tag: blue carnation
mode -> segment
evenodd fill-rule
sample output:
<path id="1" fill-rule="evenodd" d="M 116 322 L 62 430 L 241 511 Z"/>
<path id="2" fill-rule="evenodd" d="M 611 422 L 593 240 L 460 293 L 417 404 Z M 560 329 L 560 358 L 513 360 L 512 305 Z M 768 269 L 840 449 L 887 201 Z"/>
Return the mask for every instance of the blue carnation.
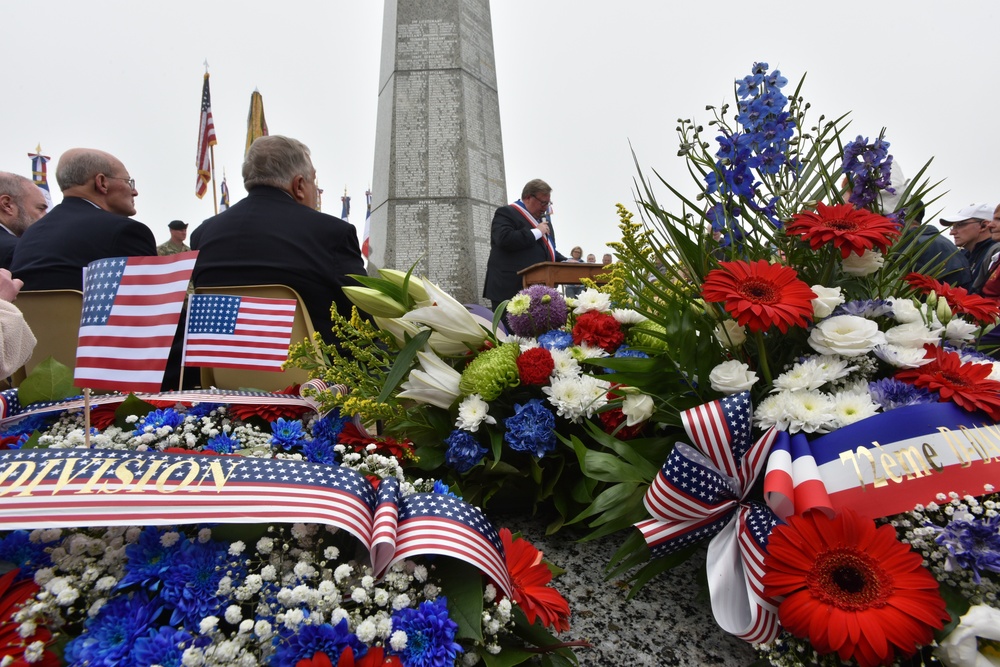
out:
<path id="1" fill-rule="evenodd" d="M 885 378 L 880 380 L 869 383 L 869 394 L 874 402 L 878 404 L 885 411 L 912 405 L 936 402 L 937 396 L 925 389 L 891 378 Z"/>
<path id="2" fill-rule="evenodd" d="M 146 432 L 146 427 L 152 427 L 153 432 L 162 427 L 168 427 L 172 429 L 183 423 L 184 417 L 172 408 L 161 410 L 155 410 L 149 413 L 137 422 L 134 432 L 135 435 L 141 435 Z"/>
<path id="3" fill-rule="evenodd" d="M 417 609 L 405 608 L 395 613 L 392 618 L 392 631 L 402 630 L 406 635 L 407 639 L 406 647 L 397 653 L 401 658 L 402 663 L 408 667 L 452 667 L 455 663 L 457 655 L 464 650 L 454 640 L 458 626 L 448 615 L 446 599 L 442 597 L 434 601 L 424 601 Z"/>
<path id="4" fill-rule="evenodd" d="M 178 550 L 178 544 L 167 548 L 162 543 L 162 531 L 156 527 L 150 526 L 143 529 L 135 543 L 126 546 L 126 551 L 125 575 L 118 584 L 118 588 L 123 588 L 135 584 L 149 586 L 150 590 L 155 591 L 159 585 L 160 578 L 172 565 L 175 554 Z"/>
<path id="5" fill-rule="evenodd" d="M 241 574 L 236 567 L 227 562 L 227 545 L 210 540 L 204 543 L 196 541 L 183 541 L 174 547 L 179 551 L 174 556 L 172 566 L 162 574 L 162 598 L 174 610 L 169 623 L 176 625 L 182 623 L 187 627 L 197 628 L 204 616 L 217 615 L 228 599 L 217 594 L 219 583 L 224 576 L 230 576 L 234 579 L 240 579 Z"/>
<path id="6" fill-rule="evenodd" d="M 46 544 L 31 541 L 29 531 L 23 530 L 14 530 L 6 535 L 0 542 L 0 561 L 6 561 L 21 569 L 18 579 L 33 578 L 35 571 L 41 568 L 49 567 L 51 563 L 50 555 L 46 550 Z"/>
<path id="7" fill-rule="evenodd" d="M 240 448 L 241 442 L 237 439 L 226 433 L 219 433 L 208 440 L 205 447 L 220 454 L 231 454 Z"/>
<path id="8" fill-rule="evenodd" d="M 274 667 L 293 667 L 301 660 L 311 660 L 316 653 L 326 654 L 332 664 L 336 664 L 339 657 L 346 648 L 351 648 L 356 658 L 362 657 L 367 651 L 367 647 L 349 629 L 346 617 L 335 626 L 326 623 L 319 625 L 302 625 L 296 631 L 283 627 L 276 639 L 277 650 L 268 663 Z"/>
<path id="9" fill-rule="evenodd" d="M 538 336 L 537 340 L 540 346 L 550 350 L 563 350 L 568 348 L 573 345 L 573 338 L 571 333 L 560 330 L 552 330 Z"/>
<path id="10" fill-rule="evenodd" d="M 162 604 L 156 599 L 151 601 L 143 590 L 131 595 L 121 595 L 113 597 L 98 611 L 97 615 L 85 621 L 82 633 L 67 643 L 64 652 L 65 661 L 73 665 L 88 665 L 92 667 L 116 667 L 135 664 L 132 651 L 138 639 L 152 628 L 162 610 Z"/>
<path id="11" fill-rule="evenodd" d="M 487 452 L 486 448 L 482 447 L 472 434 L 467 431 L 456 429 L 443 441 L 448 445 L 445 455 L 446 464 L 457 472 L 464 473 L 480 462 Z"/>
<path id="12" fill-rule="evenodd" d="M 966 520 L 952 520 L 943 528 L 934 526 L 938 532 L 935 542 L 946 548 L 953 566 L 957 569 L 972 570 L 973 578 L 976 584 L 980 584 L 982 572 L 1000 573 L 1000 515 L 989 518 L 985 517 Z"/>
<path id="13" fill-rule="evenodd" d="M 132 664 L 138 667 L 153 665 L 158 665 L 162 667 L 181 667 L 184 650 L 191 644 L 192 637 L 187 631 L 166 626 L 162 626 L 157 629 L 150 629 L 146 635 L 138 638 L 132 651 Z"/>
<path id="14" fill-rule="evenodd" d="M 504 421 L 506 429 L 504 439 L 512 449 L 531 453 L 540 459 L 548 452 L 554 451 L 556 445 L 555 426 L 555 415 L 545 407 L 541 399 L 531 399 L 526 404 L 515 404 L 515 414 Z"/>
<path id="15" fill-rule="evenodd" d="M 282 447 L 286 451 L 301 444 L 305 437 L 301 421 L 297 420 L 286 420 L 283 418 L 279 418 L 271 424 L 272 432 L 271 444 Z"/>

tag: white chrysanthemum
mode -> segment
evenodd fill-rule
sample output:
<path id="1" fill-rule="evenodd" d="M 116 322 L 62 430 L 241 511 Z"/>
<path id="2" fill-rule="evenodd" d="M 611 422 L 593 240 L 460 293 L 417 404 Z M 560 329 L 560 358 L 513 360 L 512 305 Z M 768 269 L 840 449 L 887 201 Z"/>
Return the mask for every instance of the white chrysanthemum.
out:
<path id="1" fill-rule="evenodd" d="M 609 295 L 594 289 L 586 289 L 576 297 L 576 306 L 573 311 L 577 315 L 592 311 L 605 312 L 611 308 L 611 300 Z"/>
<path id="2" fill-rule="evenodd" d="M 916 368 L 927 364 L 930 360 L 925 357 L 925 352 L 923 348 L 902 347 L 897 345 L 892 345 L 886 344 L 875 348 L 873 352 L 880 359 L 890 365 L 897 368 Z"/>
<path id="3" fill-rule="evenodd" d="M 710 373 L 709 378 L 712 389 L 727 395 L 749 390 L 758 380 L 757 374 L 749 369 L 748 365 L 738 360 L 730 360 L 718 364 Z"/>
<path id="4" fill-rule="evenodd" d="M 817 391 L 802 391 L 790 392 L 786 391 L 774 394 L 764 399 L 755 411 L 754 418 L 762 430 L 774 426 L 789 433 L 804 432 L 825 432 L 831 429 L 834 420 L 833 401 L 829 396 Z"/>
<path id="5" fill-rule="evenodd" d="M 885 343 L 885 337 L 879 329 L 876 322 L 860 317 L 849 315 L 838 315 L 826 319 L 818 323 L 811 331 L 808 342 L 813 349 L 822 354 L 837 354 L 849 357 L 859 356 L 870 352 L 875 346 Z"/>
<path id="6" fill-rule="evenodd" d="M 971 323 L 960 317 L 955 317 L 950 320 L 945 328 L 944 334 L 944 338 L 956 344 L 975 340 L 978 329 L 976 325 Z"/>
<path id="7" fill-rule="evenodd" d="M 496 424 L 496 419 L 488 414 L 489 404 L 482 398 L 480 394 L 476 393 L 468 396 L 461 401 L 458 411 L 458 417 L 455 423 L 455 427 L 472 432 L 477 432 L 480 426 L 484 422 L 491 425 Z"/>
<path id="8" fill-rule="evenodd" d="M 588 359 L 603 358 L 610 356 L 608 352 L 602 348 L 589 345 L 590 344 L 584 342 L 579 345 L 573 346 L 567 349 L 573 357 L 579 361 Z"/>
<path id="9" fill-rule="evenodd" d="M 537 339 L 533 337 L 519 336 L 512 334 L 508 334 L 505 342 L 512 343 L 516 343 L 522 353 L 526 350 L 538 347 L 538 343 Z"/>
<path id="10" fill-rule="evenodd" d="M 726 348 L 732 349 L 740 346 L 745 342 L 747 337 L 745 327 L 741 326 L 734 320 L 725 320 L 716 325 L 714 330 L 714 334 L 717 340 Z"/>
<path id="11" fill-rule="evenodd" d="M 867 391 L 851 391 L 838 393 L 834 397 L 834 411 L 837 428 L 843 427 L 874 415 L 878 412 L 879 407 L 871 398 Z"/>
<path id="12" fill-rule="evenodd" d="M 580 366 L 578 362 L 568 350 L 550 350 L 554 364 L 553 374 L 557 377 L 563 378 L 568 377 L 574 377 L 580 375 Z"/>
<path id="13" fill-rule="evenodd" d="M 557 414 L 573 422 L 579 422 L 581 418 L 585 417 L 589 418 L 599 409 L 607 404 L 607 392 L 611 384 L 604 380 L 600 380 L 592 376 L 581 375 L 577 377 L 555 378 L 549 386 L 542 387 L 542 391 L 549 397 L 549 401 L 557 410 Z"/>
<path id="14" fill-rule="evenodd" d="M 848 257 L 842 259 L 842 268 L 846 274 L 856 277 L 863 277 L 871 274 L 881 269 L 884 264 L 884 258 L 881 253 L 875 250 L 865 250 L 861 256 L 850 253 Z"/>
<path id="15" fill-rule="evenodd" d="M 815 390 L 826 384 L 843 378 L 856 368 L 847 359 L 834 355 L 821 355 L 808 358 L 798 363 L 773 381 L 774 392 L 781 391 Z"/>
<path id="16" fill-rule="evenodd" d="M 528 294 L 520 293 L 510 299 L 506 308 L 506 312 L 511 315 L 521 315 L 527 312 L 531 304 L 531 298 Z"/>
<path id="17" fill-rule="evenodd" d="M 633 325 L 647 320 L 648 318 L 644 315 L 632 309 L 615 309 L 611 311 L 613 316 L 620 325 Z"/>
<path id="18" fill-rule="evenodd" d="M 830 316 L 836 307 L 844 303 L 844 298 L 840 287 L 827 287 L 820 285 L 813 285 L 811 289 L 818 296 L 812 300 L 814 318 L 818 320 Z"/>
<path id="19" fill-rule="evenodd" d="M 931 330 L 921 320 L 900 324 L 889 329 L 885 333 L 885 343 L 902 347 L 918 348 L 922 349 L 925 344 L 938 345 L 942 329 L 938 328 Z"/>

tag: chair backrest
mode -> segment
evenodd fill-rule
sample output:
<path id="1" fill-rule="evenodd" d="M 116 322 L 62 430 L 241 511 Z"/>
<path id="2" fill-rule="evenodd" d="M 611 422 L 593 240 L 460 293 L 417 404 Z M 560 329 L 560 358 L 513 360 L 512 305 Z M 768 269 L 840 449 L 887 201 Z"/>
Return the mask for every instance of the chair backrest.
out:
<path id="1" fill-rule="evenodd" d="M 309 380 L 308 371 L 296 368 L 290 368 L 281 372 L 213 367 L 201 367 L 201 385 L 206 388 L 211 387 L 234 390 L 243 388 L 275 391 L 296 383 L 300 384 Z M 291 337 L 291 343 L 296 344 L 307 338 L 315 347 L 312 322 L 301 298 L 293 288 L 284 285 L 271 284 L 265 285 L 206 287 L 195 288 L 195 294 L 214 294 L 266 298 L 296 299 L 297 303 Z M 192 367 L 187 367 L 185 373 L 196 369 Z"/>
<path id="2" fill-rule="evenodd" d="M 43 291 L 23 291 L 18 294 L 15 304 L 21 311 L 37 339 L 37 343 L 28 362 L 12 376 L 12 386 L 17 386 L 32 369 L 50 356 L 59 362 L 71 368 L 75 368 L 76 354 L 83 301 L 83 292 L 76 290 L 47 290 Z"/>

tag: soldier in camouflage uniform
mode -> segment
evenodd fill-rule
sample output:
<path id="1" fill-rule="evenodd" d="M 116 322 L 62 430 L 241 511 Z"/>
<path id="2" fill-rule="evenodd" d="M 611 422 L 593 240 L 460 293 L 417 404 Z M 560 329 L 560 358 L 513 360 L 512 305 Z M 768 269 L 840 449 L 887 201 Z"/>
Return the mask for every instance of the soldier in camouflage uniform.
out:
<path id="1" fill-rule="evenodd" d="M 184 242 L 187 236 L 187 224 L 179 220 L 174 220 L 167 225 L 170 230 L 170 239 L 157 247 L 157 254 L 161 256 L 171 255 L 191 250 Z"/>

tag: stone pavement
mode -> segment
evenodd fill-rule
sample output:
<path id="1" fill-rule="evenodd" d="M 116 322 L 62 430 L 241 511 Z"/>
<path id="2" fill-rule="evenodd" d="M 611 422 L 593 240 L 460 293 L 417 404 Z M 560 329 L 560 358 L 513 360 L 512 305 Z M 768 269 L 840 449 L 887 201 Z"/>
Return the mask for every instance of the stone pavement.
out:
<path id="1" fill-rule="evenodd" d="M 553 582 L 571 605 L 570 631 L 559 636 L 564 640 L 587 640 L 593 648 L 576 650 L 581 665 L 588 667 L 629 666 L 684 666 L 717 665 L 728 667 L 747 667 L 757 658 L 749 645 L 723 632 L 712 618 L 707 596 L 698 583 L 704 563 L 703 554 L 696 554 L 686 563 L 653 579 L 631 600 L 626 600 L 629 586 L 622 580 L 604 582 L 603 569 L 624 538 L 616 535 L 592 542 L 578 543 L 580 535 L 565 528 L 554 536 L 544 536 L 545 520 L 497 515 L 492 517 L 496 526 L 518 531 L 544 553 L 546 559 L 567 571 Z"/>

